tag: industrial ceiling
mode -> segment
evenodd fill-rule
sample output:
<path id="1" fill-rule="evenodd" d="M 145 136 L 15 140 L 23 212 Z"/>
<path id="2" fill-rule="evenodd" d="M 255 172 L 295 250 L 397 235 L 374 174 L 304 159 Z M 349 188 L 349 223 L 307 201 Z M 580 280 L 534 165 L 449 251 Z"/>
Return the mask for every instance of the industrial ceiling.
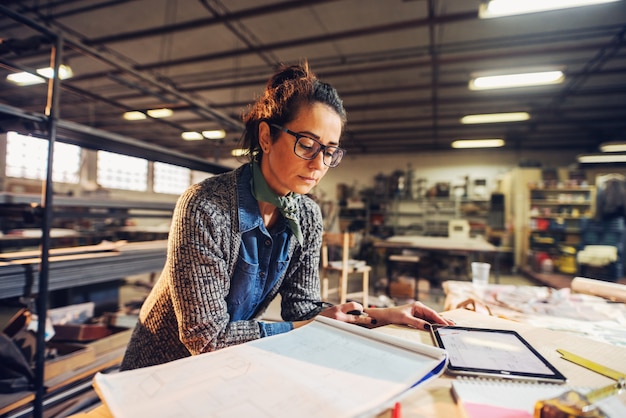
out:
<path id="1" fill-rule="evenodd" d="M 595 152 L 602 142 L 626 141 L 626 1 L 493 19 L 479 19 L 480 0 L 122 0 L 4 0 L 0 6 L 0 128 L 7 130 L 19 119 L 46 114 L 47 84 L 19 87 L 6 81 L 7 74 L 49 66 L 56 35 L 62 39 L 61 61 L 73 69 L 74 76 L 60 83 L 59 105 L 60 139 L 97 146 L 102 132 L 202 159 L 219 162 L 238 147 L 242 131 L 241 114 L 263 89 L 265 82 L 279 63 L 296 63 L 306 59 L 320 78 L 333 84 L 342 95 L 349 119 L 343 144 L 351 155 L 449 150 L 453 139 L 505 138 L 505 149 L 557 152 L 563 149 Z M 566 73 L 564 83 L 544 87 L 471 91 L 467 84 L 474 73 L 507 72 L 558 67 Z M 458 120 L 466 114 L 529 111 L 531 119 L 519 122 L 464 125 Z M 129 121 L 122 118 L 124 111 L 172 108 L 171 117 Z M 227 137 L 219 140 L 184 141 L 182 131 L 202 131 L 224 128 Z"/>

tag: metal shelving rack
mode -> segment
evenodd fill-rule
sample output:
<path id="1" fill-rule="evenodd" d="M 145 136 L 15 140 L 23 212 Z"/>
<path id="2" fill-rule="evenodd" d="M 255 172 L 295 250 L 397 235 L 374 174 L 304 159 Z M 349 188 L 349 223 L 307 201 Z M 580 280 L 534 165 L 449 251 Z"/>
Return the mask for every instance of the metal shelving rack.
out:
<path id="1" fill-rule="evenodd" d="M 484 199 L 454 198 L 423 198 L 419 199 L 393 199 L 386 213 L 388 221 L 393 228 L 395 234 L 409 234 L 446 236 L 448 232 L 448 222 L 452 219 L 467 219 L 471 221 L 479 220 L 486 224 L 487 220 L 488 210 L 486 209 L 480 214 L 469 215 L 463 211 L 464 205 L 477 203 L 488 206 L 488 200 Z"/>
<path id="2" fill-rule="evenodd" d="M 528 215 L 528 236 L 526 258 L 537 253 L 547 253 L 558 257 L 560 246 L 574 247 L 575 252 L 579 250 L 584 221 L 592 219 L 595 212 L 596 190 L 594 186 L 561 187 L 534 187 L 529 188 Z"/>
<path id="3" fill-rule="evenodd" d="M 47 314 L 47 297 L 49 289 L 49 279 L 50 263 L 49 256 L 51 243 L 50 234 L 53 212 L 53 193 L 52 170 L 55 143 L 58 139 L 90 149 L 100 149 L 182 166 L 197 170 L 213 173 L 221 173 L 229 170 L 229 168 L 208 162 L 199 158 L 179 153 L 160 147 L 137 141 L 129 138 L 61 120 L 59 116 L 60 82 L 58 76 L 65 42 L 63 37 L 48 28 L 9 9 L 0 5 L 0 12 L 17 22 L 31 28 L 50 40 L 52 45 L 50 61 L 55 75 L 49 81 L 46 110 L 44 114 L 28 112 L 6 105 L 0 105 L 0 113 L 17 121 L 26 122 L 39 130 L 38 134 L 49 141 L 47 171 L 41 201 L 42 215 L 42 224 L 41 251 L 38 284 L 38 293 L 36 299 L 36 312 L 39 318 L 45 318 Z M 35 398 L 33 402 L 33 417 L 42 418 L 46 389 L 44 383 L 45 321 L 38 321 L 34 374 L 35 378 L 34 386 Z M 3 60 L 3 64 L 11 66 L 9 62 Z"/>

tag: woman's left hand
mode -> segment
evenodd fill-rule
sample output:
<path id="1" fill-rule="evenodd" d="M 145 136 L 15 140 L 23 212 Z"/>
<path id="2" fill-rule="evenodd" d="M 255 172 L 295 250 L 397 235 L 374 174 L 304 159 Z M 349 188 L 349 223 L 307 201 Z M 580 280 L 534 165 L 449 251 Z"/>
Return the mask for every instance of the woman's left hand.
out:
<path id="1" fill-rule="evenodd" d="M 376 326 L 380 326 L 392 324 L 404 325 L 408 325 L 418 329 L 428 329 L 427 325 L 433 324 L 446 325 L 454 325 L 453 321 L 444 318 L 435 311 L 429 307 L 420 302 L 415 302 L 395 307 L 383 308 L 369 308 L 364 310 L 371 318 L 376 320 Z"/>

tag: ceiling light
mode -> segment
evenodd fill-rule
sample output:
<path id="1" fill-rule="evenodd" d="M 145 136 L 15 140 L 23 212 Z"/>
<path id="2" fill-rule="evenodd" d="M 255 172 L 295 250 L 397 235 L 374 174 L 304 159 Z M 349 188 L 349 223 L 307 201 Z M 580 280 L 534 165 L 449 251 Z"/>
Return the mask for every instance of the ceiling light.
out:
<path id="1" fill-rule="evenodd" d="M 526 112 L 512 112 L 508 113 L 479 114 L 470 115 L 466 115 L 460 120 L 462 124 L 475 124 L 492 123 L 513 122 L 529 120 L 531 116 Z"/>
<path id="2" fill-rule="evenodd" d="M 505 143 L 503 139 L 496 138 L 492 139 L 485 139 L 463 140 L 457 140 L 452 142 L 452 148 L 485 148 L 502 147 Z"/>
<path id="3" fill-rule="evenodd" d="M 63 65 L 59 65 L 59 78 L 61 80 L 70 78 L 74 75 L 72 70 L 69 66 Z M 49 79 L 54 76 L 54 70 L 50 67 L 45 68 L 39 69 L 38 68 L 37 73 Z"/>
<path id="4" fill-rule="evenodd" d="M 622 142 L 608 142 L 600 145 L 600 150 L 603 152 L 611 153 L 612 152 L 626 152 L 626 143 Z"/>
<path id="5" fill-rule="evenodd" d="M 626 154 L 606 153 L 608 154 L 595 154 L 579 155 L 577 158 L 578 162 L 584 164 L 614 163 L 626 163 Z"/>
<path id="6" fill-rule="evenodd" d="M 27 72 L 20 72 L 7 75 L 7 80 L 20 86 L 24 86 L 37 84 L 41 84 L 46 82 L 45 78 L 49 79 L 53 77 L 55 71 L 50 67 L 37 69 L 36 71 L 38 75 Z M 73 76 L 73 70 L 68 66 L 62 64 L 59 68 L 59 78 L 62 80 L 67 79 Z"/>
<path id="7" fill-rule="evenodd" d="M 600 4 L 618 1 L 619 0 L 522 0 L 491 0 L 481 4 L 479 11 L 480 18 L 491 18 L 521 14 L 540 12 L 552 10 L 576 7 Z"/>
<path id="8" fill-rule="evenodd" d="M 555 71 L 547 71 L 527 73 L 510 74 L 478 77 L 470 81 L 469 86 L 470 90 L 480 90 L 504 88 L 513 88 L 563 83 L 564 75 L 562 71 L 557 70 Z"/>
<path id="9" fill-rule="evenodd" d="M 205 138 L 210 139 L 221 139 L 225 137 L 226 136 L 226 132 L 225 131 L 220 129 L 221 130 L 207 130 L 202 132 L 202 134 Z"/>
<path id="10" fill-rule="evenodd" d="M 187 141 L 204 140 L 204 136 L 200 133 L 199 132 L 187 131 L 188 132 L 183 132 L 181 135 L 182 139 L 183 139 Z"/>
<path id="11" fill-rule="evenodd" d="M 147 110 L 147 113 L 150 117 L 155 118 L 165 118 L 169 117 L 173 115 L 173 111 L 171 109 L 167 108 L 161 108 L 157 109 L 153 109 Z"/>
<path id="12" fill-rule="evenodd" d="M 247 155 L 249 151 L 247 149 L 243 149 L 237 148 L 239 149 L 234 149 L 231 151 L 231 155 L 234 157 L 239 157 Z"/>
<path id="13" fill-rule="evenodd" d="M 124 113 L 123 116 L 124 119 L 129 121 L 142 120 L 147 118 L 146 114 L 142 112 L 138 111 L 130 111 Z"/>
<path id="14" fill-rule="evenodd" d="M 6 76 L 7 80 L 11 82 L 20 86 L 25 86 L 37 84 L 41 84 L 45 82 L 45 80 L 43 77 L 27 72 L 20 72 L 18 73 L 13 73 Z"/>

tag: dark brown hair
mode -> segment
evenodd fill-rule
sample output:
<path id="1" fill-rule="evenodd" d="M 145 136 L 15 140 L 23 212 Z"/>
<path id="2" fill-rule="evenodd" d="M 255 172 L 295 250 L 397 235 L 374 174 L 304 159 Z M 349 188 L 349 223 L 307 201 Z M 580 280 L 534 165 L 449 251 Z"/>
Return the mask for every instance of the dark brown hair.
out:
<path id="1" fill-rule="evenodd" d="M 302 105 L 309 105 L 320 102 L 327 105 L 341 117 L 342 131 L 347 119 L 343 103 L 336 90 L 329 84 L 319 81 L 316 76 L 309 68 L 308 62 L 302 64 L 289 66 L 282 65 L 268 81 L 264 93 L 249 109 L 243 117 L 245 128 L 242 138 L 242 148 L 246 149 L 249 157 L 260 159 L 262 154 L 260 149 L 258 137 L 258 127 L 261 122 L 272 124 L 283 125 L 295 119 Z M 273 140 L 277 138 L 278 132 L 272 129 Z"/>

